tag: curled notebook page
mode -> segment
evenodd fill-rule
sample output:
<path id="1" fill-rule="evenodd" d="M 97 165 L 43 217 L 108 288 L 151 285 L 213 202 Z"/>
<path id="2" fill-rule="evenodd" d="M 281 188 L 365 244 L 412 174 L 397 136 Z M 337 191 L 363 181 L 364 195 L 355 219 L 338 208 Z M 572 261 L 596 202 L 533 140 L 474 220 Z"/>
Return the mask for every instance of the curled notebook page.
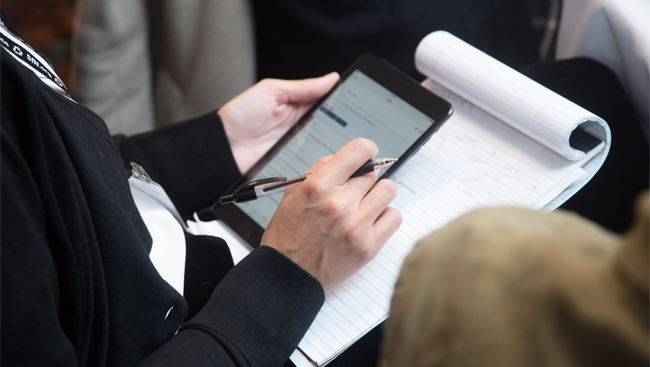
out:
<path id="1" fill-rule="evenodd" d="M 438 31 L 430 34 L 423 39 L 416 50 L 416 67 L 418 71 L 457 94 L 461 95 L 473 104 L 525 134 L 567 159 L 576 161 L 581 160 L 593 149 L 608 149 L 611 134 L 608 126 L 603 119 L 505 65 L 447 32 Z"/>
<path id="2" fill-rule="evenodd" d="M 390 205 L 402 213 L 403 223 L 374 259 L 339 287 L 326 295 L 325 303 L 299 345 L 300 352 L 293 353 L 292 360 L 298 365 L 297 356 L 308 365 L 325 365 L 386 318 L 389 312 L 392 295 L 404 260 L 419 240 L 471 210 L 491 206 L 511 206 L 550 211 L 558 207 L 588 182 L 600 168 L 609 150 L 610 136 L 609 129 L 603 120 L 448 34 L 437 32 L 423 40 L 416 54 L 417 66 L 428 78 L 422 86 L 452 103 L 455 112 L 440 129 L 392 178 L 398 188 L 398 195 Z M 243 257 L 251 248 L 244 244 L 239 247 L 231 247 L 234 256 Z M 226 232 L 221 234 L 229 244 L 243 240 Z M 585 149 L 569 148 L 572 143 Z M 549 122 L 549 115 L 559 120 Z"/>

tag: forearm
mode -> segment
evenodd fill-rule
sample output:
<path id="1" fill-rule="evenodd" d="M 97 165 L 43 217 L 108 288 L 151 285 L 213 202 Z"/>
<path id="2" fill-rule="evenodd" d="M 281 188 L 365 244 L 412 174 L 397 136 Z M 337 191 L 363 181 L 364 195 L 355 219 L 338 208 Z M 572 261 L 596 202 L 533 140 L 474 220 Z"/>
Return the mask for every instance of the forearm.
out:
<path id="1" fill-rule="evenodd" d="M 145 365 L 177 365 L 181 362 L 188 365 L 281 366 L 293 351 L 311 324 L 324 301 L 324 294 L 319 282 L 279 252 L 268 247 L 262 247 L 254 251 L 239 264 L 223 279 L 215 290 L 210 300 L 198 315 L 181 327 L 177 335 L 148 359 Z"/>

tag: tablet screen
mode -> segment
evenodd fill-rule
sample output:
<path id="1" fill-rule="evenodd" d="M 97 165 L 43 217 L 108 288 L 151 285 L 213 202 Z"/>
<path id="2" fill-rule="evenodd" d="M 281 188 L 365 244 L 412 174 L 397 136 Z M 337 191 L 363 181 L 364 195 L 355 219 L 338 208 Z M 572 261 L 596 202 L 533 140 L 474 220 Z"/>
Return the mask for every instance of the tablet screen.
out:
<path id="1" fill-rule="evenodd" d="M 433 119 L 421 112 L 357 69 L 352 72 L 342 83 L 314 112 L 308 120 L 292 139 L 270 159 L 252 179 L 280 176 L 292 177 L 302 175 L 321 157 L 334 154 L 352 140 L 359 137 L 367 138 L 375 142 L 379 149 L 378 158 L 398 158 L 434 123 Z M 247 203 L 235 204 L 265 230 L 282 198 L 282 195 L 272 195 Z"/>

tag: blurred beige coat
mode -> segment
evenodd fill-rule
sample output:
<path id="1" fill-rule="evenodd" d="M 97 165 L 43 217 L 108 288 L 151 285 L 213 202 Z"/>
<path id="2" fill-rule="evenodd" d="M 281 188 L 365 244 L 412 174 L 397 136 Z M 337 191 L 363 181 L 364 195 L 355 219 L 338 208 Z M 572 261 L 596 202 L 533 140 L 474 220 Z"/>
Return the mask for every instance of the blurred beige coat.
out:
<path id="1" fill-rule="evenodd" d="M 649 243 L 648 193 L 638 200 L 635 225 L 623 236 L 617 236 L 573 214 L 559 211 L 551 214 L 511 208 L 483 209 L 470 213 L 421 241 L 406 260 L 397 284 L 386 328 L 381 366 L 649 366 L 649 275 L 648 271 Z"/>
<path id="2" fill-rule="evenodd" d="M 252 8 L 249 0 L 79 0 L 74 48 L 76 80 L 73 84 L 75 97 L 105 120 L 112 134 L 124 133 L 129 135 L 198 116 L 215 110 L 255 83 L 255 51 Z"/>

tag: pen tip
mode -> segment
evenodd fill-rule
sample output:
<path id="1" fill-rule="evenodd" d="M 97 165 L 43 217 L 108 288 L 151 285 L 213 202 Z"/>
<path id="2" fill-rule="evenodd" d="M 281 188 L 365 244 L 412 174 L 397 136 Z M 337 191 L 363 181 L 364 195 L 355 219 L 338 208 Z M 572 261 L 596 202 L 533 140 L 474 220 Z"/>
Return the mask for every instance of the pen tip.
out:
<path id="1" fill-rule="evenodd" d="M 397 161 L 398 161 L 398 159 L 392 158 L 382 158 L 380 159 L 375 159 L 373 163 L 373 166 L 377 169 L 386 167 L 391 165 Z"/>
<path id="2" fill-rule="evenodd" d="M 388 164 L 393 163 L 399 160 L 395 158 L 383 158 L 376 160 L 381 164 Z"/>

